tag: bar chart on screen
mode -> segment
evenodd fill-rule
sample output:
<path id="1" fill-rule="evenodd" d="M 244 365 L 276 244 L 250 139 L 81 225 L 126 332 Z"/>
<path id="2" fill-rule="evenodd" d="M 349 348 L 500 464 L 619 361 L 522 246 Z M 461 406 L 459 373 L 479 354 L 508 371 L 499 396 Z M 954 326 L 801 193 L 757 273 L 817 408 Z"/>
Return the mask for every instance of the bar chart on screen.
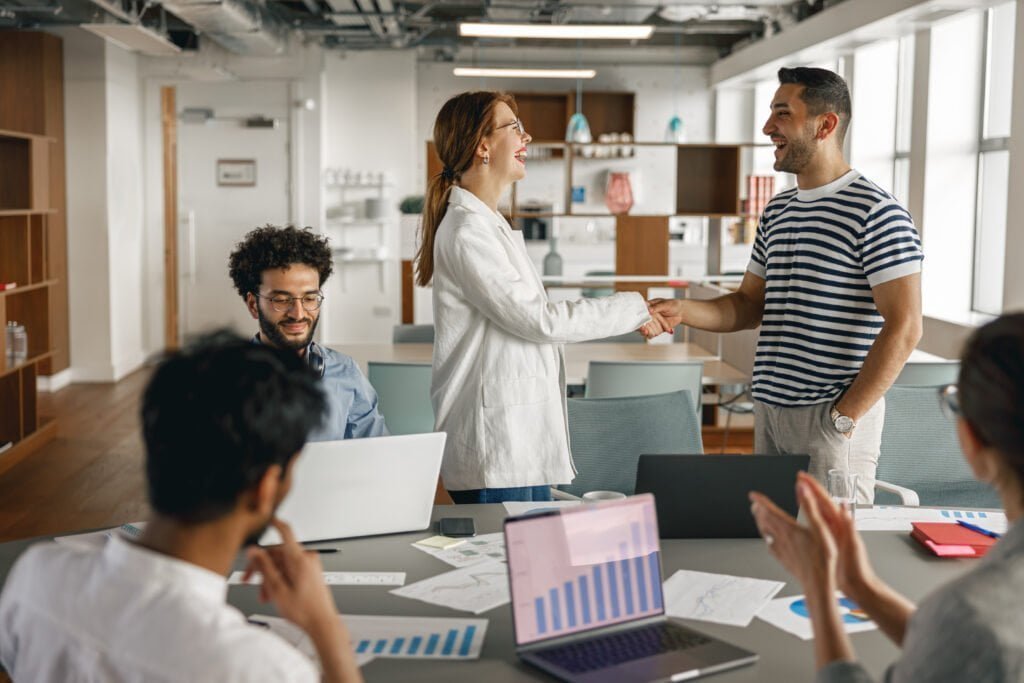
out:
<path id="1" fill-rule="evenodd" d="M 660 613 L 663 609 L 661 573 L 653 506 L 638 501 L 634 504 L 620 504 L 603 509 L 581 509 L 579 514 L 566 513 L 516 523 L 507 527 L 509 549 L 516 543 L 516 551 L 509 553 L 517 642 L 524 643 Z"/>

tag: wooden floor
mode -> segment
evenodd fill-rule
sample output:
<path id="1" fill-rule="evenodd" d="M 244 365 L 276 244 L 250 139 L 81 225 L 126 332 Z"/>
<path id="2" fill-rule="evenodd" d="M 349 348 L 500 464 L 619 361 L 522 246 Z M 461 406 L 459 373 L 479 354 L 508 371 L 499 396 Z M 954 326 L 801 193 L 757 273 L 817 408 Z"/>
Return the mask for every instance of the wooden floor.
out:
<path id="1" fill-rule="evenodd" d="M 145 519 L 148 515 L 143 467 L 144 463 L 138 416 L 139 399 L 149 375 L 149 370 L 141 370 L 114 384 L 75 384 L 53 394 L 39 393 L 39 414 L 57 417 L 59 428 L 58 437 L 0 476 L 0 542 L 22 538 L 90 528 L 107 527 Z"/>

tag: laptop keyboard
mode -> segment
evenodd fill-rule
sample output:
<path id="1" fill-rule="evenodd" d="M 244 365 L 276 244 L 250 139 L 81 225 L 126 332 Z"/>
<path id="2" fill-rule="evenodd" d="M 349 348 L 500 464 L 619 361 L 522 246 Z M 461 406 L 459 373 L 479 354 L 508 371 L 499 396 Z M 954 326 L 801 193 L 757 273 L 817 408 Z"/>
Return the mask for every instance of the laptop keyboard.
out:
<path id="1" fill-rule="evenodd" d="M 575 674 L 579 674 L 610 667 L 667 652 L 687 649 L 711 642 L 709 638 L 682 628 L 670 622 L 664 622 L 641 628 L 629 630 L 535 652 L 535 656 Z"/>

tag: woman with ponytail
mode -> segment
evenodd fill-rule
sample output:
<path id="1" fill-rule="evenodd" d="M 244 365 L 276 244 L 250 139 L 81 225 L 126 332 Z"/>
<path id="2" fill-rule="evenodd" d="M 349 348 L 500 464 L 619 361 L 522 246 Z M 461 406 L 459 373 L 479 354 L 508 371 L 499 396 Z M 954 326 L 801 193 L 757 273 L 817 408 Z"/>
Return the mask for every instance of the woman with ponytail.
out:
<path id="1" fill-rule="evenodd" d="M 415 278 L 421 287 L 432 283 L 435 333 L 431 392 L 437 430 L 448 434 L 441 476 L 455 503 L 486 503 L 513 500 L 550 500 L 549 486 L 571 482 L 576 472 L 569 451 L 565 401 L 564 343 L 598 339 L 642 328 L 646 337 L 667 329 L 652 319 L 642 295 L 633 292 L 574 302 L 550 302 L 519 231 L 514 230 L 497 210 L 498 199 L 517 181 L 525 177 L 527 146 L 531 139 L 519 121 L 513 97 L 496 92 L 469 92 L 448 100 L 437 116 L 433 137 L 444 171 L 429 181 Z"/>

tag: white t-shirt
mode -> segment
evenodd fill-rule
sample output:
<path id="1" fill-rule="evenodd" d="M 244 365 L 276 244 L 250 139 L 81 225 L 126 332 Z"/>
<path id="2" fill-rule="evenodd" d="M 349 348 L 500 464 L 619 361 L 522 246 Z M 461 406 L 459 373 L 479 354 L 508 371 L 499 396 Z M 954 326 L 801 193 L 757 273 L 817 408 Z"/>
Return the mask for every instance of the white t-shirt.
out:
<path id="1" fill-rule="evenodd" d="M 278 682 L 319 681 L 321 676 L 308 658 L 273 633 L 249 624 L 241 612 L 226 603 L 227 584 L 224 577 L 190 563 L 149 551 L 115 535 L 99 548 L 46 542 L 32 547 L 15 563 L 0 597 L 0 662 L 15 681 L 43 681 L 80 682 L 107 681 L 212 682 L 271 681 Z"/>

